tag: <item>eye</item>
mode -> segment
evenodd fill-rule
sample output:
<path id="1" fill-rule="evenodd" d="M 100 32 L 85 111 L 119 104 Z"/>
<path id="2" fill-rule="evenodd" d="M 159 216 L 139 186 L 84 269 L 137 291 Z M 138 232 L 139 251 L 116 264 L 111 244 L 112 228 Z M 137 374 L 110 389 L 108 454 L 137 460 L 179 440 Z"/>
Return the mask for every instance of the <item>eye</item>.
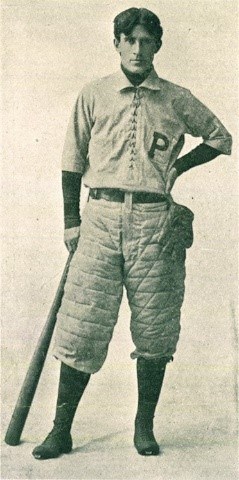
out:
<path id="1" fill-rule="evenodd" d="M 135 43 L 135 39 L 132 37 L 126 37 L 125 41 L 129 43 L 131 45 L 133 45 Z"/>

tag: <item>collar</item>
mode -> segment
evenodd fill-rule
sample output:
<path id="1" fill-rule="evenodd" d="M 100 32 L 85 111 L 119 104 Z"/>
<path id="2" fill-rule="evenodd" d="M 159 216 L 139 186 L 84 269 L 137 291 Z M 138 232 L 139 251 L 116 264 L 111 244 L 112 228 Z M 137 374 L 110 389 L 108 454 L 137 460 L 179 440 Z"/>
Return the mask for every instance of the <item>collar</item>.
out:
<path id="1" fill-rule="evenodd" d="M 112 75 L 113 79 L 113 84 L 116 90 L 119 91 L 130 88 L 136 88 L 128 79 L 122 70 L 120 69 L 118 72 Z M 152 90 L 159 90 L 161 89 L 162 81 L 158 76 L 156 72 L 153 68 L 148 76 L 139 86 L 139 88 L 143 87 Z"/>

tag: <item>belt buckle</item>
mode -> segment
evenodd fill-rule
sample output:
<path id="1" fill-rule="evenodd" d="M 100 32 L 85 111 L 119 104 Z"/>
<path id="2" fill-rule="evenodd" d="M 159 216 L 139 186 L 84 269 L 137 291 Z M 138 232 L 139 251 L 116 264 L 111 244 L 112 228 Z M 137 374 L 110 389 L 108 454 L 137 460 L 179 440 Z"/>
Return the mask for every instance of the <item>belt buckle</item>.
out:
<path id="1" fill-rule="evenodd" d="M 131 211 L 132 209 L 133 197 L 133 193 L 131 192 L 125 192 L 124 197 L 124 202 L 126 210 Z"/>
<path id="2" fill-rule="evenodd" d="M 98 194 L 98 190 L 97 188 L 93 188 L 93 190 L 91 187 L 90 191 L 90 195 L 92 199 L 97 199 L 99 198 Z"/>

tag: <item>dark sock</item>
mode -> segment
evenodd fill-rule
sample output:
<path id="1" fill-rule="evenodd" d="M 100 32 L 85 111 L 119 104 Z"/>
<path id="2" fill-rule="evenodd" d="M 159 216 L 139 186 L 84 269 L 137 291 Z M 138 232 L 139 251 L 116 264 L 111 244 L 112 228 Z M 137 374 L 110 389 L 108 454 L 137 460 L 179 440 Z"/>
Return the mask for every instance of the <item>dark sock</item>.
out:
<path id="1" fill-rule="evenodd" d="M 165 371 L 166 362 L 161 360 L 150 360 L 140 357 L 137 361 L 137 368 L 138 390 L 138 410 L 136 414 L 143 415 L 145 410 L 145 405 L 151 405 L 151 410 L 153 414 L 156 408 L 159 398 L 163 382 Z"/>
<path id="2" fill-rule="evenodd" d="M 150 360 L 140 357 L 137 361 L 138 398 L 138 405 L 135 423 L 135 432 L 134 441 L 137 451 L 142 455 L 157 455 L 159 452 L 159 447 L 153 435 L 153 420 L 155 411 L 159 398 L 165 373 L 166 364 L 169 359 Z"/>
<path id="3" fill-rule="evenodd" d="M 86 387 L 88 383 L 90 378 L 90 374 L 76 370 L 63 363 L 62 362 L 61 367 L 56 410 L 56 413 L 54 421 L 54 425 L 65 430 L 70 430 L 77 407 Z"/>
<path id="4" fill-rule="evenodd" d="M 62 363 L 61 366 L 56 411 L 54 422 L 54 427 L 42 444 L 33 449 L 33 456 L 37 459 L 44 459 L 55 458 L 64 453 L 69 453 L 72 448 L 72 439 L 70 433 L 71 427 L 77 407 L 90 378 L 90 374 L 76 370 Z"/>

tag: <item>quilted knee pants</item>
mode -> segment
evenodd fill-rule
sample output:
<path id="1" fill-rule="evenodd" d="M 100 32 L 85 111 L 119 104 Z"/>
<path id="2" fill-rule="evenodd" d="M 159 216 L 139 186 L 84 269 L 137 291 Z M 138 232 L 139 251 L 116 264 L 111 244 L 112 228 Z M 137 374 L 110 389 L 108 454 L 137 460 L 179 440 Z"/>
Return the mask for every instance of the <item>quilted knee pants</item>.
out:
<path id="1" fill-rule="evenodd" d="M 192 243 L 192 227 L 193 213 L 185 207 L 176 203 L 138 204 L 110 202 L 102 199 L 98 200 L 90 199 L 83 211 L 80 240 L 70 266 L 61 307 L 58 314 L 55 337 L 54 356 L 74 368 L 93 374 L 100 369 L 105 360 L 109 345 L 118 316 L 124 287 L 125 287 L 131 312 L 131 335 L 136 348 L 131 357 L 160 358 L 165 357 L 170 359 L 175 352 L 180 332 L 180 309 L 183 301 L 185 272 L 185 251 Z"/>

